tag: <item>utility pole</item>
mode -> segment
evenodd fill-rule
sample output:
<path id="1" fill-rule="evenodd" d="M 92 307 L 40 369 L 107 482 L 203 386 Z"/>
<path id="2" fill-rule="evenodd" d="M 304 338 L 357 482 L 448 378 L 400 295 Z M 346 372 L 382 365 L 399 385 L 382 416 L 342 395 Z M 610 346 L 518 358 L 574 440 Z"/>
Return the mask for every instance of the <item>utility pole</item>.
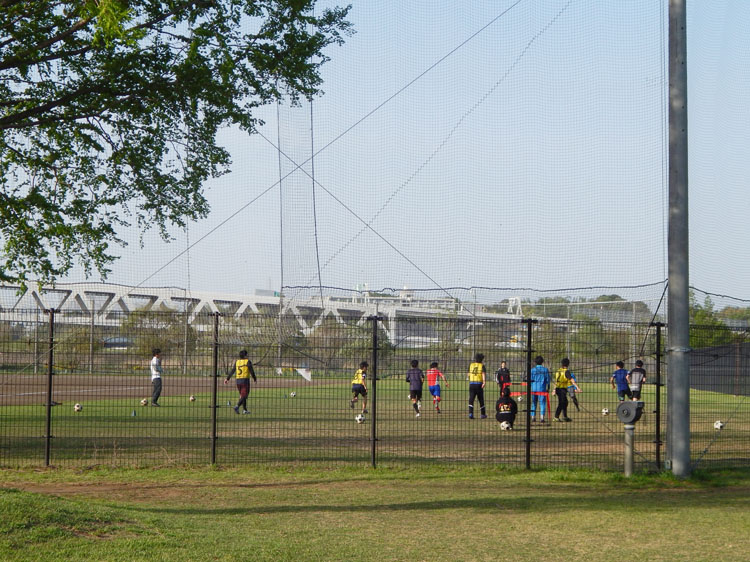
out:
<path id="1" fill-rule="evenodd" d="M 690 382 L 689 301 L 688 148 L 686 14 L 685 0 L 669 0 L 669 212 L 668 243 L 668 384 L 668 457 L 674 476 L 687 477 L 690 473 L 690 413 L 689 394 Z"/>

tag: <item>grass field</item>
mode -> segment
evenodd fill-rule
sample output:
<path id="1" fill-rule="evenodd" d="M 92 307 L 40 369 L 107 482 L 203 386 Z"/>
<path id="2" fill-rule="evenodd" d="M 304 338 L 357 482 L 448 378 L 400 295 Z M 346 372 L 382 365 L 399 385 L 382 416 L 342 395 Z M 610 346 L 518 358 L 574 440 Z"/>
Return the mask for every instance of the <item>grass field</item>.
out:
<path id="1" fill-rule="evenodd" d="M 208 465 L 211 455 L 211 381 L 208 377 L 167 377 L 161 408 L 141 407 L 139 401 L 150 394 L 142 379 L 107 377 L 68 378 L 64 375 L 56 377 L 55 386 L 66 401 L 52 409 L 51 465 L 77 467 L 103 464 L 113 466 Z M 222 465 L 271 462 L 322 461 L 367 466 L 371 459 L 372 405 L 365 424 L 357 425 L 353 419 L 358 410 L 349 409 L 349 380 L 317 379 L 313 385 L 298 378 L 266 378 L 251 392 L 249 416 L 236 415 L 227 404 L 236 404 L 237 394 L 232 386 L 218 385 L 216 459 Z M 526 446 L 525 414 L 521 411 L 514 432 L 501 432 L 492 415 L 498 388 L 493 384 L 487 387 L 488 420 L 467 419 L 467 382 L 453 380 L 450 389 L 444 389 L 443 413 L 437 415 L 427 394 L 423 398 L 422 416 L 417 420 L 407 398 L 407 386 L 404 380 L 392 378 L 377 382 L 377 462 L 385 465 L 416 461 L 455 463 L 471 461 L 489 465 L 524 466 Z M 623 460 L 623 430 L 614 413 L 619 402 L 607 383 L 587 383 L 580 397 L 581 412 L 570 406 L 571 424 L 532 425 L 531 457 L 533 466 L 594 467 L 620 471 Z M 703 391 L 691 392 L 693 453 L 705 465 L 715 461 L 729 465 L 746 464 L 750 442 L 750 402 L 746 398 Z M 45 450 L 45 410 L 42 397 L 0 407 L 0 467 L 43 466 Z M 654 386 L 644 389 L 645 414 L 636 431 L 636 467 L 640 470 L 655 470 L 656 426 Z M 36 387 L 22 387 L 23 393 L 34 396 L 45 377 L 34 378 Z M 727 425 L 719 433 L 713 428 L 714 420 L 723 420 Z M 84 410 L 76 414 L 71 405 L 81 403 Z M 602 416 L 602 408 L 609 408 L 611 415 Z M 662 414 L 662 441 L 666 417 Z"/>
<path id="2" fill-rule="evenodd" d="M 0 470 L 0 559 L 10 561 L 35 560 L 275 560 L 352 560 L 373 561 L 396 560 L 746 560 L 750 542 L 750 473 L 747 469 L 695 474 L 690 480 L 678 481 L 667 475 L 638 475 L 628 480 L 616 474 L 581 470 L 523 471 L 472 466 L 450 469 L 433 466 L 381 469 L 329 468 L 314 464 L 216 469 L 164 468 L 160 469 Z"/>

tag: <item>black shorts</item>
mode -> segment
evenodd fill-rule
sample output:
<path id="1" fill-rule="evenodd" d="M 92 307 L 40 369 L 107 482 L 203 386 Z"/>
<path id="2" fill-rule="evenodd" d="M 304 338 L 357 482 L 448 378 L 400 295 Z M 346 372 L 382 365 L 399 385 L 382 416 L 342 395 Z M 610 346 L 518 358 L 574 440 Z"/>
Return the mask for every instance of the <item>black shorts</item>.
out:
<path id="1" fill-rule="evenodd" d="M 410 395 L 411 399 L 415 400 L 420 401 L 422 396 L 422 391 L 421 389 L 419 390 L 410 390 Z"/>
<path id="2" fill-rule="evenodd" d="M 352 392 L 355 396 L 359 395 L 363 395 L 361 396 L 365 397 L 367 396 L 367 390 L 365 386 L 361 384 L 353 384 L 352 387 Z"/>
<path id="3" fill-rule="evenodd" d="M 641 389 L 636 389 L 638 390 L 631 390 L 632 394 L 632 398 L 639 400 L 640 400 L 641 396 Z"/>
<path id="4" fill-rule="evenodd" d="M 618 390 L 617 392 L 619 400 L 624 400 L 625 395 L 626 396 L 632 400 L 633 394 L 629 388 L 628 389 Z"/>

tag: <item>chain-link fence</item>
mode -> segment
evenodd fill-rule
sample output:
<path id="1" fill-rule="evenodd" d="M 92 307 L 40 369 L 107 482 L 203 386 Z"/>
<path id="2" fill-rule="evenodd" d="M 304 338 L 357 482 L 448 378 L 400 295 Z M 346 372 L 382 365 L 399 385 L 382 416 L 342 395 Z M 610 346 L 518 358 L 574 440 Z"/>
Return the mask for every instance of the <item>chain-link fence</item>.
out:
<path id="1" fill-rule="evenodd" d="M 144 311 L 103 315 L 53 311 L 0 311 L 0 465 L 9 466 L 134 465 L 320 461 L 332 463 L 472 462 L 522 466 L 587 466 L 614 470 L 623 466 L 623 425 L 615 415 L 620 396 L 629 399 L 613 377 L 619 360 L 629 374 L 640 360 L 647 376 L 640 392 L 644 413 L 635 430 L 635 467 L 645 471 L 663 467 L 667 451 L 666 327 L 622 322 L 515 319 L 450 315 L 331 316 L 314 309 L 283 313 L 271 308 L 239 316 Z M 695 466 L 746 464 L 750 458 L 750 393 L 747 333 L 720 326 L 692 328 L 691 433 Z M 230 375 L 241 350 L 247 350 L 258 381 L 251 383 L 246 407 L 237 407 L 241 389 Z M 495 376 L 503 361 L 510 377 L 504 383 L 518 411 L 511 431 L 494 419 L 502 385 Z M 160 349 L 163 372 L 161 396 L 155 399 L 150 365 L 154 348 Z M 353 400 L 352 382 L 363 361 L 368 363 L 364 379 L 365 394 Z M 425 379 L 420 393 L 405 379 L 415 360 Z M 483 354 L 484 386 L 480 367 L 470 380 L 466 379 L 476 354 Z M 568 357 L 567 377 L 557 376 L 563 359 Z"/>

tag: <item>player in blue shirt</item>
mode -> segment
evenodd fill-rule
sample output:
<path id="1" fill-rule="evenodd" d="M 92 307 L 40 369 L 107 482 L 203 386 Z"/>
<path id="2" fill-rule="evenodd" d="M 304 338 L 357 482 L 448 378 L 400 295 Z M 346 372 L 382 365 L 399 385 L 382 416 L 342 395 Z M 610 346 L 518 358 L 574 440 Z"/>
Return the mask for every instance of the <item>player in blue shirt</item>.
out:
<path id="1" fill-rule="evenodd" d="M 551 376 L 548 368 L 543 365 L 544 361 L 543 356 L 537 356 L 535 360 L 536 366 L 531 369 L 531 393 L 548 393 L 551 380 Z M 545 423 L 544 417 L 546 408 L 546 395 L 533 394 L 532 398 L 531 417 L 532 422 L 536 422 L 536 412 L 537 402 L 539 403 L 540 419 L 540 423 Z"/>
<path id="2" fill-rule="evenodd" d="M 629 386 L 628 379 L 628 372 L 624 367 L 624 362 L 619 360 L 616 364 L 617 369 L 613 374 L 610 381 L 613 390 L 617 389 L 618 399 L 622 402 L 626 396 L 630 399 L 632 399 L 632 393 Z"/>

